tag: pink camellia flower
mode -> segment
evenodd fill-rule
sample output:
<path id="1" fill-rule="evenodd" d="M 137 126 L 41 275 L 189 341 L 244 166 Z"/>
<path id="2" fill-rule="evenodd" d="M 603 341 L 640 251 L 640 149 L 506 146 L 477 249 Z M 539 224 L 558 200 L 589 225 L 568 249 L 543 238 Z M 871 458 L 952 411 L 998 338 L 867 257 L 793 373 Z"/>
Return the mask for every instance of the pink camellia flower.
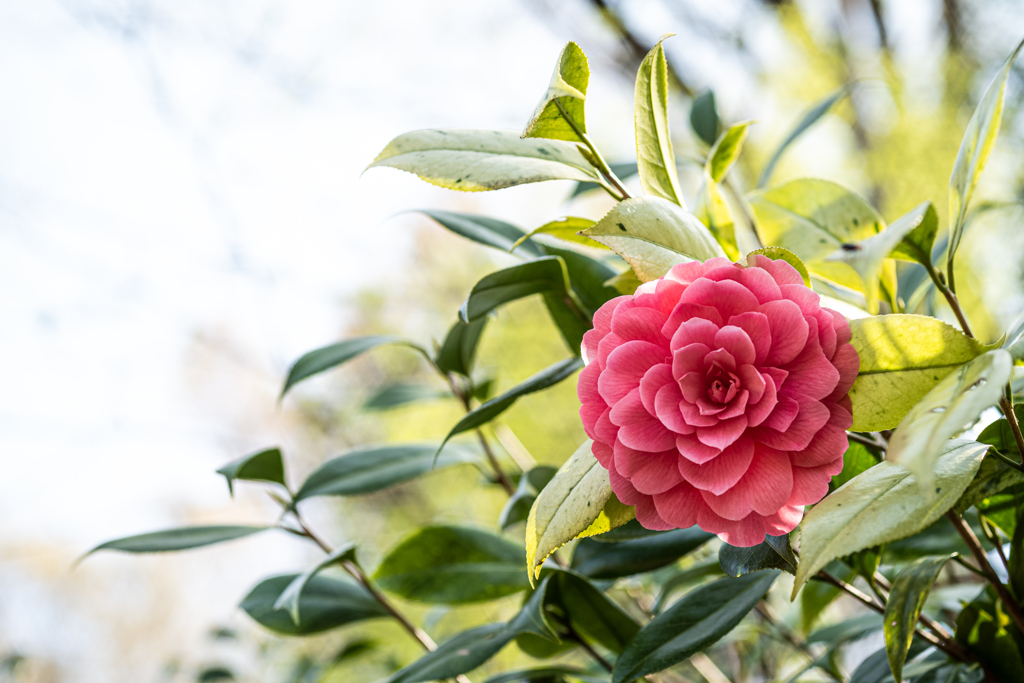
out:
<path id="1" fill-rule="evenodd" d="M 579 377 L 580 415 L 598 461 L 609 471 L 612 487 L 621 502 L 635 506 L 637 520 L 648 529 L 699 527 L 738 547 L 760 544 L 766 536 L 791 532 L 801 520 L 802 506 L 818 502 L 827 492 L 830 478 L 841 471 L 852 414 L 848 394 L 860 366 L 846 319 L 835 311 L 820 307 L 818 295 L 805 285 L 797 270 L 784 261 L 754 254 L 745 266 L 722 258 L 676 265 L 662 278 L 642 285 L 633 296 L 622 296 L 605 303 L 594 316 L 594 328 L 584 335 L 583 354 L 587 365 Z"/>

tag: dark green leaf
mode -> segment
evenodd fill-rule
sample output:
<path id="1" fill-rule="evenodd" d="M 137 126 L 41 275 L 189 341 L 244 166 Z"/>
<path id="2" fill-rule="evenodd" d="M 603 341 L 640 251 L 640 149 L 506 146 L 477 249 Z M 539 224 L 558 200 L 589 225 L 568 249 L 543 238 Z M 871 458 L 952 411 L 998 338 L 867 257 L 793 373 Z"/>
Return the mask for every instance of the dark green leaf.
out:
<path id="1" fill-rule="evenodd" d="M 992 590 L 987 588 L 973 601 L 964 607 L 957 619 L 955 638 L 962 644 L 968 647 L 983 665 L 1000 681 L 1024 681 L 1024 663 L 1014 638 L 1009 629 L 1013 628 L 1002 605 L 997 606 Z"/>
<path id="2" fill-rule="evenodd" d="M 481 216 L 437 210 L 419 210 L 450 231 L 478 243 L 508 252 L 516 241 L 526 234 L 520 229 L 500 220 Z M 539 245 L 529 238 L 517 248 L 517 253 L 533 258 L 542 257 L 544 253 Z"/>
<path id="3" fill-rule="evenodd" d="M 961 663 L 950 663 L 934 669 L 920 676 L 913 679 L 913 683 L 984 683 L 985 679 L 984 670 L 976 663 L 969 664 Z"/>
<path id="4" fill-rule="evenodd" d="M 327 555 L 327 557 L 312 568 L 299 576 L 281 593 L 274 605 L 274 609 L 283 609 L 287 610 L 292 619 L 297 625 L 301 623 L 302 616 L 300 607 L 302 594 L 309 582 L 324 569 L 332 565 L 347 562 L 355 562 L 356 558 L 354 544 L 348 543 L 337 548 Z"/>
<path id="5" fill-rule="evenodd" d="M 701 583 L 710 578 L 718 578 L 724 574 L 720 563 L 717 558 L 714 558 L 680 571 L 664 581 L 652 611 L 655 615 L 661 612 L 673 592 L 679 589 L 685 588 L 695 583 Z"/>
<path id="6" fill-rule="evenodd" d="M 978 512 L 1004 532 L 1009 538 L 1013 538 L 1015 534 L 1021 503 L 1024 503 L 1024 485 L 1018 484 L 1010 489 L 976 502 L 975 506 Z"/>
<path id="7" fill-rule="evenodd" d="M 884 683 L 893 681 L 885 649 L 883 648 L 868 656 L 851 675 L 849 683 Z M 918 638 L 911 647 L 908 657 L 914 657 L 926 649 L 926 645 Z"/>
<path id="8" fill-rule="evenodd" d="M 132 553 L 148 553 L 186 550 L 223 542 L 247 536 L 274 527 L 260 526 L 199 526 L 173 529 L 121 538 L 103 543 L 90 550 L 87 555 L 102 550 L 115 550 Z"/>
<path id="9" fill-rule="evenodd" d="M 515 636 L 528 633 L 552 640 L 558 640 L 544 616 L 543 609 L 549 579 L 545 579 L 517 615 L 507 623 L 495 623 L 473 628 L 458 634 L 440 645 L 435 651 L 430 652 L 387 679 L 387 683 L 419 683 L 456 677 L 478 667 L 500 651 Z"/>
<path id="10" fill-rule="evenodd" d="M 334 657 L 331 664 L 335 665 L 356 658 L 376 648 L 378 644 L 377 641 L 365 638 L 358 638 L 345 643 Z"/>
<path id="11" fill-rule="evenodd" d="M 588 674 L 583 670 L 571 667 L 557 666 L 539 668 L 525 669 L 497 674 L 486 679 L 483 683 L 563 683 L 569 679 L 586 683 L 606 683 L 606 679 Z"/>
<path id="12" fill-rule="evenodd" d="M 456 424 L 445 438 L 444 444 L 456 435 L 479 427 L 489 422 L 509 408 L 520 397 L 546 389 L 570 377 L 583 366 L 582 358 L 572 357 L 555 364 L 532 376 L 511 389 L 479 406 L 467 414 Z"/>
<path id="13" fill-rule="evenodd" d="M 504 530 L 520 522 L 526 521 L 530 510 L 537 495 L 554 475 L 557 469 L 549 466 L 537 466 L 522 475 L 519 480 L 516 491 L 508 500 L 499 517 L 498 523 L 500 528 Z"/>
<path id="14" fill-rule="evenodd" d="M 228 464 L 216 471 L 225 477 L 229 488 L 229 492 L 233 495 L 233 484 L 235 480 L 260 481 L 270 482 L 279 484 L 287 489 L 282 454 L 278 448 L 272 448 L 245 457 Z"/>
<path id="15" fill-rule="evenodd" d="M 418 348 L 409 342 L 395 336 L 368 336 L 351 339 L 312 351 L 304 355 L 292 365 L 281 393 L 281 398 L 296 384 L 310 377 L 338 366 L 376 347 L 387 344 L 400 344 Z"/>
<path id="16" fill-rule="evenodd" d="M 545 249 L 550 255 L 561 257 L 566 265 L 570 284 L 589 316 L 608 300 L 619 296 L 619 292 L 606 283 L 617 275 L 616 271 L 601 261 L 572 250 L 546 245 Z"/>
<path id="17" fill-rule="evenodd" d="M 1020 461 L 1020 454 L 1017 447 L 1016 441 L 1005 417 L 997 420 L 985 428 L 978 437 L 977 441 L 992 445 L 1002 453 L 1011 457 L 1016 460 Z M 1024 404 L 1016 404 L 1013 409 L 1019 423 L 1024 419 Z"/>
<path id="18" fill-rule="evenodd" d="M 1011 467 L 999 458 L 990 452 L 985 457 L 977 473 L 954 507 L 957 514 L 961 514 L 973 505 L 980 503 L 984 500 L 992 498 L 1004 490 L 1024 482 L 1024 473 Z"/>
<path id="19" fill-rule="evenodd" d="M 885 645 L 889 664 L 896 680 L 902 680 L 903 669 L 925 601 L 940 572 L 949 560 L 949 556 L 920 557 L 902 569 L 893 582 L 891 591 L 886 605 L 884 619 Z"/>
<path id="20" fill-rule="evenodd" d="M 240 606 L 245 611 L 256 621 L 270 630 L 287 635 L 307 635 L 324 631 L 358 621 L 389 615 L 365 589 L 355 583 L 322 575 L 318 575 L 309 580 L 302 592 L 299 603 L 300 624 L 296 624 L 286 609 L 279 609 L 274 606 L 281 594 L 299 575 L 291 574 L 267 579 L 260 583 L 245 597 Z"/>
<path id="21" fill-rule="evenodd" d="M 722 125 L 718 115 L 714 93 L 711 89 L 694 98 L 691 106 L 690 119 L 691 126 L 699 138 L 709 147 L 713 145 L 718 138 Z"/>
<path id="22" fill-rule="evenodd" d="M 369 411 L 385 411 L 397 407 L 423 401 L 429 401 L 446 398 L 451 398 L 452 394 L 448 391 L 439 390 L 425 385 L 398 382 L 386 386 L 382 388 L 364 402 L 363 409 Z"/>
<path id="23" fill-rule="evenodd" d="M 724 578 L 690 592 L 647 624 L 636 636 L 617 660 L 611 683 L 620 683 L 673 666 L 717 641 L 733 629 L 767 592 L 780 573 L 775 570 L 745 575 L 737 579 Z"/>
<path id="24" fill-rule="evenodd" d="M 663 533 L 663 531 L 651 530 L 644 527 L 635 519 L 626 523 L 607 532 L 592 536 L 592 540 L 607 543 L 618 543 L 624 541 L 659 535 Z"/>
<path id="25" fill-rule="evenodd" d="M 822 643 L 830 645 L 835 645 L 860 638 L 870 633 L 884 629 L 882 616 L 874 612 L 870 612 L 839 623 L 820 628 L 811 633 L 807 638 L 807 644 Z"/>
<path id="26" fill-rule="evenodd" d="M 218 681 L 233 681 L 237 679 L 234 674 L 229 668 L 218 666 L 205 669 L 196 678 L 197 683 L 212 683 Z"/>
<path id="27" fill-rule="evenodd" d="M 640 625 L 626 612 L 583 576 L 567 571 L 556 571 L 557 583 L 549 588 L 564 611 L 572 628 L 588 641 L 596 642 L 616 654 L 620 654 L 640 629 Z"/>
<path id="28" fill-rule="evenodd" d="M 843 97 L 849 92 L 849 86 L 843 86 L 836 91 L 814 105 L 801 119 L 776 150 L 763 170 L 757 184 L 758 189 L 766 186 L 778 162 L 785 151 L 800 135 L 813 125 L 822 117 Z"/>
<path id="29" fill-rule="evenodd" d="M 802 630 L 809 631 L 818 617 L 839 594 L 839 589 L 826 582 L 816 580 L 807 582 L 800 592 Z M 854 571 L 842 562 L 834 561 L 827 564 L 824 570 L 843 581 L 852 581 L 856 575 Z"/>
<path id="30" fill-rule="evenodd" d="M 542 295 L 544 303 L 552 319 L 563 338 L 570 352 L 576 355 L 580 355 L 581 351 L 583 335 L 592 328 L 592 324 L 582 319 L 566 302 L 565 298 L 549 292 Z"/>
<path id="31" fill-rule="evenodd" d="M 331 495 L 347 496 L 374 492 L 410 480 L 435 468 L 480 462 L 479 452 L 460 445 L 452 445 L 445 448 L 434 461 L 439 448 L 435 442 L 362 447 L 329 461 L 313 472 L 302 485 L 294 497 L 295 502 L 316 496 Z"/>
<path id="32" fill-rule="evenodd" d="M 667 565 L 698 548 L 714 536 L 695 527 L 685 529 L 677 529 L 642 538 L 612 544 L 599 542 L 589 538 L 581 540 L 575 548 L 570 566 L 574 570 L 588 577 L 604 579 L 622 577 L 651 571 Z"/>
<path id="33" fill-rule="evenodd" d="M 842 558 L 842 561 L 854 570 L 856 574 L 865 579 L 871 586 L 875 586 L 875 574 L 879 567 L 882 551 L 882 546 L 875 546 L 857 552 Z"/>
<path id="34" fill-rule="evenodd" d="M 471 528 L 451 526 L 434 526 L 421 529 L 389 552 L 374 575 L 380 586 L 407 599 L 434 604 L 459 604 L 492 600 L 521 591 L 530 586 L 525 567 L 525 554 L 521 546 L 495 534 Z"/>
<path id="35" fill-rule="evenodd" d="M 945 517 L 941 517 L 925 529 L 912 536 L 885 544 L 883 551 L 882 564 L 892 564 L 908 562 L 925 555 L 939 555 L 957 552 L 969 554 L 969 550 L 952 524 Z"/>
<path id="36" fill-rule="evenodd" d="M 751 547 L 735 547 L 725 543 L 719 548 L 719 561 L 725 574 L 734 578 L 757 571 L 768 569 L 779 569 L 795 575 L 797 562 L 792 549 L 788 535 L 774 536 L 768 535 L 761 544 Z"/>
<path id="37" fill-rule="evenodd" d="M 569 297 L 569 278 L 565 263 L 561 258 L 553 256 L 545 256 L 510 267 L 490 274 L 481 279 L 472 289 L 469 296 L 460 309 L 460 319 L 470 323 L 481 318 L 502 305 L 535 294 L 549 292 L 560 297 Z"/>
<path id="38" fill-rule="evenodd" d="M 1015 596 L 1020 596 L 1024 595 L 1024 524 L 1017 524 L 1012 537 L 1008 570 L 1011 587 Z"/>
<path id="39" fill-rule="evenodd" d="M 637 175 L 638 171 L 638 164 L 635 162 L 609 164 L 610 168 L 617 178 L 624 180 L 629 177 Z M 576 186 L 569 199 L 573 198 L 591 190 L 598 189 L 602 186 L 592 182 L 579 182 Z"/>
<path id="40" fill-rule="evenodd" d="M 444 372 L 453 372 L 468 377 L 472 372 L 479 341 L 488 318 L 486 316 L 470 323 L 459 320 L 451 327 L 435 359 L 438 369 Z"/>

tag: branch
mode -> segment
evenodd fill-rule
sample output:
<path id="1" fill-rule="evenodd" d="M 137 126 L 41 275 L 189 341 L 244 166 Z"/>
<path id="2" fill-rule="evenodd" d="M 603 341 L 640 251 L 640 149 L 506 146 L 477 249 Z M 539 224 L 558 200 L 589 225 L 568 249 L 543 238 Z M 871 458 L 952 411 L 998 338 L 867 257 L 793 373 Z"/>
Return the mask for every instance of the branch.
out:
<path id="1" fill-rule="evenodd" d="M 1004 608 L 1014 622 L 1018 629 L 1024 632 L 1024 617 L 1017 603 L 1000 580 L 989 562 L 986 554 L 974 532 L 963 521 L 956 513 L 950 510 L 946 515 L 970 549 L 986 578 L 993 587 L 1004 604 Z"/>

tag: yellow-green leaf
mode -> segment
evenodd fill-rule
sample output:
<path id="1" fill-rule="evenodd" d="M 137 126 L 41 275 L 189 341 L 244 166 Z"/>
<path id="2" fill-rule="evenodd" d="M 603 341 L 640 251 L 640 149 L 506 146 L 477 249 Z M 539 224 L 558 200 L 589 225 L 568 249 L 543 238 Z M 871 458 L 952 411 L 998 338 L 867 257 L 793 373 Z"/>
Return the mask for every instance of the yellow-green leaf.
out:
<path id="1" fill-rule="evenodd" d="M 587 440 L 565 463 L 537 497 L 526 522 L 526 547 L 528 571 L 532 582 L 539 574 L 540 568 L 546 558 L 561 546 L 576 538 L 604 532 L 629 521 L 632 516 L 617 506 L 605 513 L 605 506 L 613 496 L 608 473 L 591 453 L 592 440 Z M 603 512 L 608 522 L 598 521 Z"/>
<path id="2" fill-rule="evenodd" d="M 682 207 L 686 207 L 679 183 L 669 129 L 668 112 L 668 78 L 667 65 L 662 42 L 673 34 L 665 34 L 647 55 L 639 68 L 635 88 L 635 124 L 639 177 L 645 194 L 666 199 Z"/>
<path id="3" fill-rule="evenodd" d="M 918 262 L 927 267 L 931 266 L 931 256 L 938 227 L 938 218 L 936 210 L 929 200 L 918 206 L 897 222 L 901 221 L 905 218 L 916 222 L 916 226 L 903 239 L 891 253 L 892 258 Z"/>
<path id="4" fill-rule="evenodd" d="M 406 133 L 392 140 L 368 168 L 386 166 L 409 172 L 432 184 L 459 191 L 478 191 L 495 190 L 522 184 L 559 179 L 599 182 L 597 173 L 573 143 L 556 140 L 522 139 L 513 130 L 422 130 Z"/>
<path id="5" fill-rule="evenodd" d="M 968 440 L 948 441 L 934 468 L 935 496 L 925 496 L 911 472 L 890 462 L 883 462 L 858 475 L 814 506 L 805 516 L 800 526 L 800 555 L 792 596 L 796 596 L 804 584 L 830 561 L 864 549 L 910 536 L 929 526 L 952 506 L 964 491 L 980 465 L 989 446 Z"/>
<path id="6" fill-rule="evenodd" d="M 947 263 L 952 264 L 961 239 L 971 197 L 990 155 L 1000 128 L 1004 102 L 1005 86 L 1013 62 L 1024 45 L 1023 40 L 1006 60 L 979 103 L 967 127 L 956 158 L 950 179 L 950 224 L 949 245 L 947 251 Z"/>
<path id="7" fill-rule="evenodd" d="M 522 138 L 543 138 L 583 142 L 576 129 L 585 134 L 586 130 L 584 113 L 585 99 L 590 74 L 587 58 L 581 48 L 574 42 L 568 42 L 561 52 L 548 88 L 523 132 Z"/>
<path id="8" fill-rule="evenodd" d="M 907 413 L 941 380 L 962 365 L 985 352 L 986 347 L 944 322 L 927 316 L 898 314 L 851 320 L 852 343 L 860 356 L 859 374 L 850 392 L 853 408 L 853 431 L 876 431 L 895 428 Z"/>
<path id="9" fill-rule="evenodd" d="M 803 260 L 810 272 L 849 288 L 861 291 L 861 278 L 848 264 L 829 262 L 824 259 L 843 245 L 858 242 L 881 232 L 886 227 L 883 219 L 866 201 L 847 188 L 833 182 L 817 179 L 797 179 L 750 196 L 749 200 L 757 221 L 757 230 L 763 244 L 783 247 L 790 250 Z M 894 274 L 893 281 L 885 283 L 889 291 L 895 291 Z"/>
<path id="10" fill-rule="evenodd" d="M 620 202 L 596 224 L 581 233 L 608 246 L 627 261 L 639 279 L 645 282 L 661 277 L 674 265 L 693 260 L 703 261 L 709 258 L 726 255 L 705 226 L 691 214 L 668 201 L 658 197 L 636 197 Z"/>
<path id="11" fill-rule="evenodd" d="M 745 257 L 749 265 L 750 264 L 752 255 L 763 255 L 774 260 L 781 260 L 785 261 L 795 268 L 801 276 L 806 286 L 811 287 L 811 279 L 807 269 L 802 260 L 789 250 L 781 247 L 765 247 L 752 251 Z"/>
<path id="12" fill-rule="evenodd" d="M 924 202 L 907 214 L 896 220 L 881 232 L 856 243 L 846 243 L 824 258 L 828 262 L 842 262 L 851 266 L 862 280 L 859 290 L 864 292 L 869 312 L 878 314 L 880 281 L 887 269 L 893 269 L 894 265 L 890 256 L 924 221 L 930 208 L 933 216 L 934 212 L 930 202 Z M 894 282 L 893 276 L 889 275 L 887 282 Z M 927 249 L 929 256 L 931 249 L 930 244 Z"/>
<path id="13" fill-rule="evenodd" d="M 907 413 L 890 439 L 886 457 L 887 461 L 900 465 L 913 472 L 926 495 L 931 495 L 932 468 L 946 440 L 961 432 L 968 423 L 975 421 L 982 411 L 998 402 L 1004 386 L 1011 375 L 1013 364 L 1009 354 L 1002 350 L 994 350 L 979 356 L 948 375 L 932 389 Z"/>
<path id="14" fill-rule="evenodd" d="M 615 289 L 622 295 L 632 295 L 642 283 L 631 268 L 610 279 L 604 284 Z"/>
<path id="15" fill-rule="evenodd" d="M 706 170 L 703 184 L 697 198 L 694 214 L 709 230 L 719 243 L 726 255 L 732 260 L 737 260 L 740 254 L 737 244 L 735 225 L 735 220 L 718 184 Z"/>
<path id="16" fill-rule="evenodd" d="M 747 121 L 733 125 L 718 138 L 709 153 L 704 169 L 715 183 L 721 182 L 741 152 L 748 128 L 753 122 Z"/>
<path id="17" fill-rule="evenodd" d="M 929 592 L 950 557 L 946 556 L 929 556 L 918 558 L 902 569 L 893 582 L 889 598 L 886 604 L 884 619 L 884 630 L 886 651 L 894 679 L 902 681 L 903 667 L 914 636 L 915 629 Z"/>
<path id="18" fill-rule="evenodd" d="M 595 221 L 586 218 L 567 216 L 547 223 L 524 235 L 515 242 L 509 251 L 514 252 L 518 246 L 528 239 L 540 234 L 546 234 L 559 239 L 605 250 L 609 247 L 577 233 L 594 225 Z"/>

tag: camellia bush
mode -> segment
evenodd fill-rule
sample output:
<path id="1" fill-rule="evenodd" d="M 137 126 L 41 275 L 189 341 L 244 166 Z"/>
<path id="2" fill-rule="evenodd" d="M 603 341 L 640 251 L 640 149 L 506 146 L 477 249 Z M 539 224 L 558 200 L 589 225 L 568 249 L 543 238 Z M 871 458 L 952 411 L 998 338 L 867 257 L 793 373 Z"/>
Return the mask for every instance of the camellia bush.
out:
<path id="1" fill-rule="evenodd" d="M 744 194 L 729 170 L 742 151 L 749 123 L 723 126 L 706 102 L 697 101 L 690 118 L 710 148 L 705 159 L 676 159 L 669 130 L 667 65 L 660 41 L 641 64 L 635 85 L 636 164 L 609 165 L 586 133 L 585 100 L 589 77 L 587 58 L 574 42 L 564 47 L 547 90 L 522 133 L 486 130 L 420 130 L 394 138 L 370 165 L 404 170 L 452 191 L 485 191 L 563 178 L 618 200 L 601 220 L 565 217 L 528 233 L 494 218 L 439 211 L 423 212 L 456 235 L 519 257 L 520 263 L 491 273 L 473 285 L 446 337 L 432 348 L 390 335 L 352 338 L 308 353 L 291 366 L 283 391 L 382 345 L 400 345 L 420 354 L 466 410 L 442 442 L 367 446 L 328 461 L 293 489 L 280 450 L 258 452 L 219 469 L 231 488 L 241 481 L 268 485 L 283 514 L 276 525 L 181 528 L 111 541 L 96 548 L 141 553 L 195 548 L 278 527 L 321 546 L 324 560 L 300 574 L 266 578 L 240 605 L 257 623 L 277 633 L 301 637 L 369 619 L 394 619 L 425 652 L 386 679 L 391 683 L 462 680 L 512 642 L 539 665 L 494 675 L 488 681 L 681 681 L 684 661 L 715 683 L 725 677 L 704 652 L 745 622 L 759 638 L 785 643 L 788 659 L 748 647 L 761 662 L 748 679 L 944 683 L 1024 681 L 1024 440 L 1014 408 L 1013 370 L 1024 353 L 1024 326 L 992 342 L 975 338 L 957 295 L 954 268 L 975 186 L 997 139 L 1012 54 L 989 86 L 967 128 L 950 177 L 947 230 L 928 199 L 890 225 L 857 193 L 825 179 L 799 179 L 771 186 L 772 169 L 788 145 L 832 106 L 835 96 L 809 112 L 763 170 L 758 189 Z M 388 488 L 436 469 L 475 464 L 509 499 L 499 518 L 424 527 L 389 551 L 371 574 L 353 544 L 333 548 L 308 525 L 300 510 L 313 497 L 359 495 Z M 587 439 L 562 465 L 512 472 L 485 428 L 520 397 L 575 380 Z M 539 294 L 572 354 L 498 396 L 474 371 L 475 352 L 490 317 L 507 303 Z M 523 598 L 505 620 L 470 628 L 437 644 L 392 599 L 447 606 L 489 602 L 517 594 Z M 850 673 L 842 671 L 837 648 L 880 630 L 885 644 Z M 676 163 L 698 166 L 704 180 L 691 213 L 683 199 Z M 814 631 L 814 618 L 839 597 L 849 601 L 848 619 Z M 399 405 L 426 398 L 406 385 L 375 397 L 380 405 Z M 780 619 L 769 601 L 800 601 L 801 619 Z M 961 588 L 962 600 L 928 601 L 936 586 Z M 637 175 L 644 194 L 634 197 L 620 178 Z M 1002 415 L 982 430 L 972 428 L 989 408 Z M 942 301 L 958 324 L 933 315 Z"/>

